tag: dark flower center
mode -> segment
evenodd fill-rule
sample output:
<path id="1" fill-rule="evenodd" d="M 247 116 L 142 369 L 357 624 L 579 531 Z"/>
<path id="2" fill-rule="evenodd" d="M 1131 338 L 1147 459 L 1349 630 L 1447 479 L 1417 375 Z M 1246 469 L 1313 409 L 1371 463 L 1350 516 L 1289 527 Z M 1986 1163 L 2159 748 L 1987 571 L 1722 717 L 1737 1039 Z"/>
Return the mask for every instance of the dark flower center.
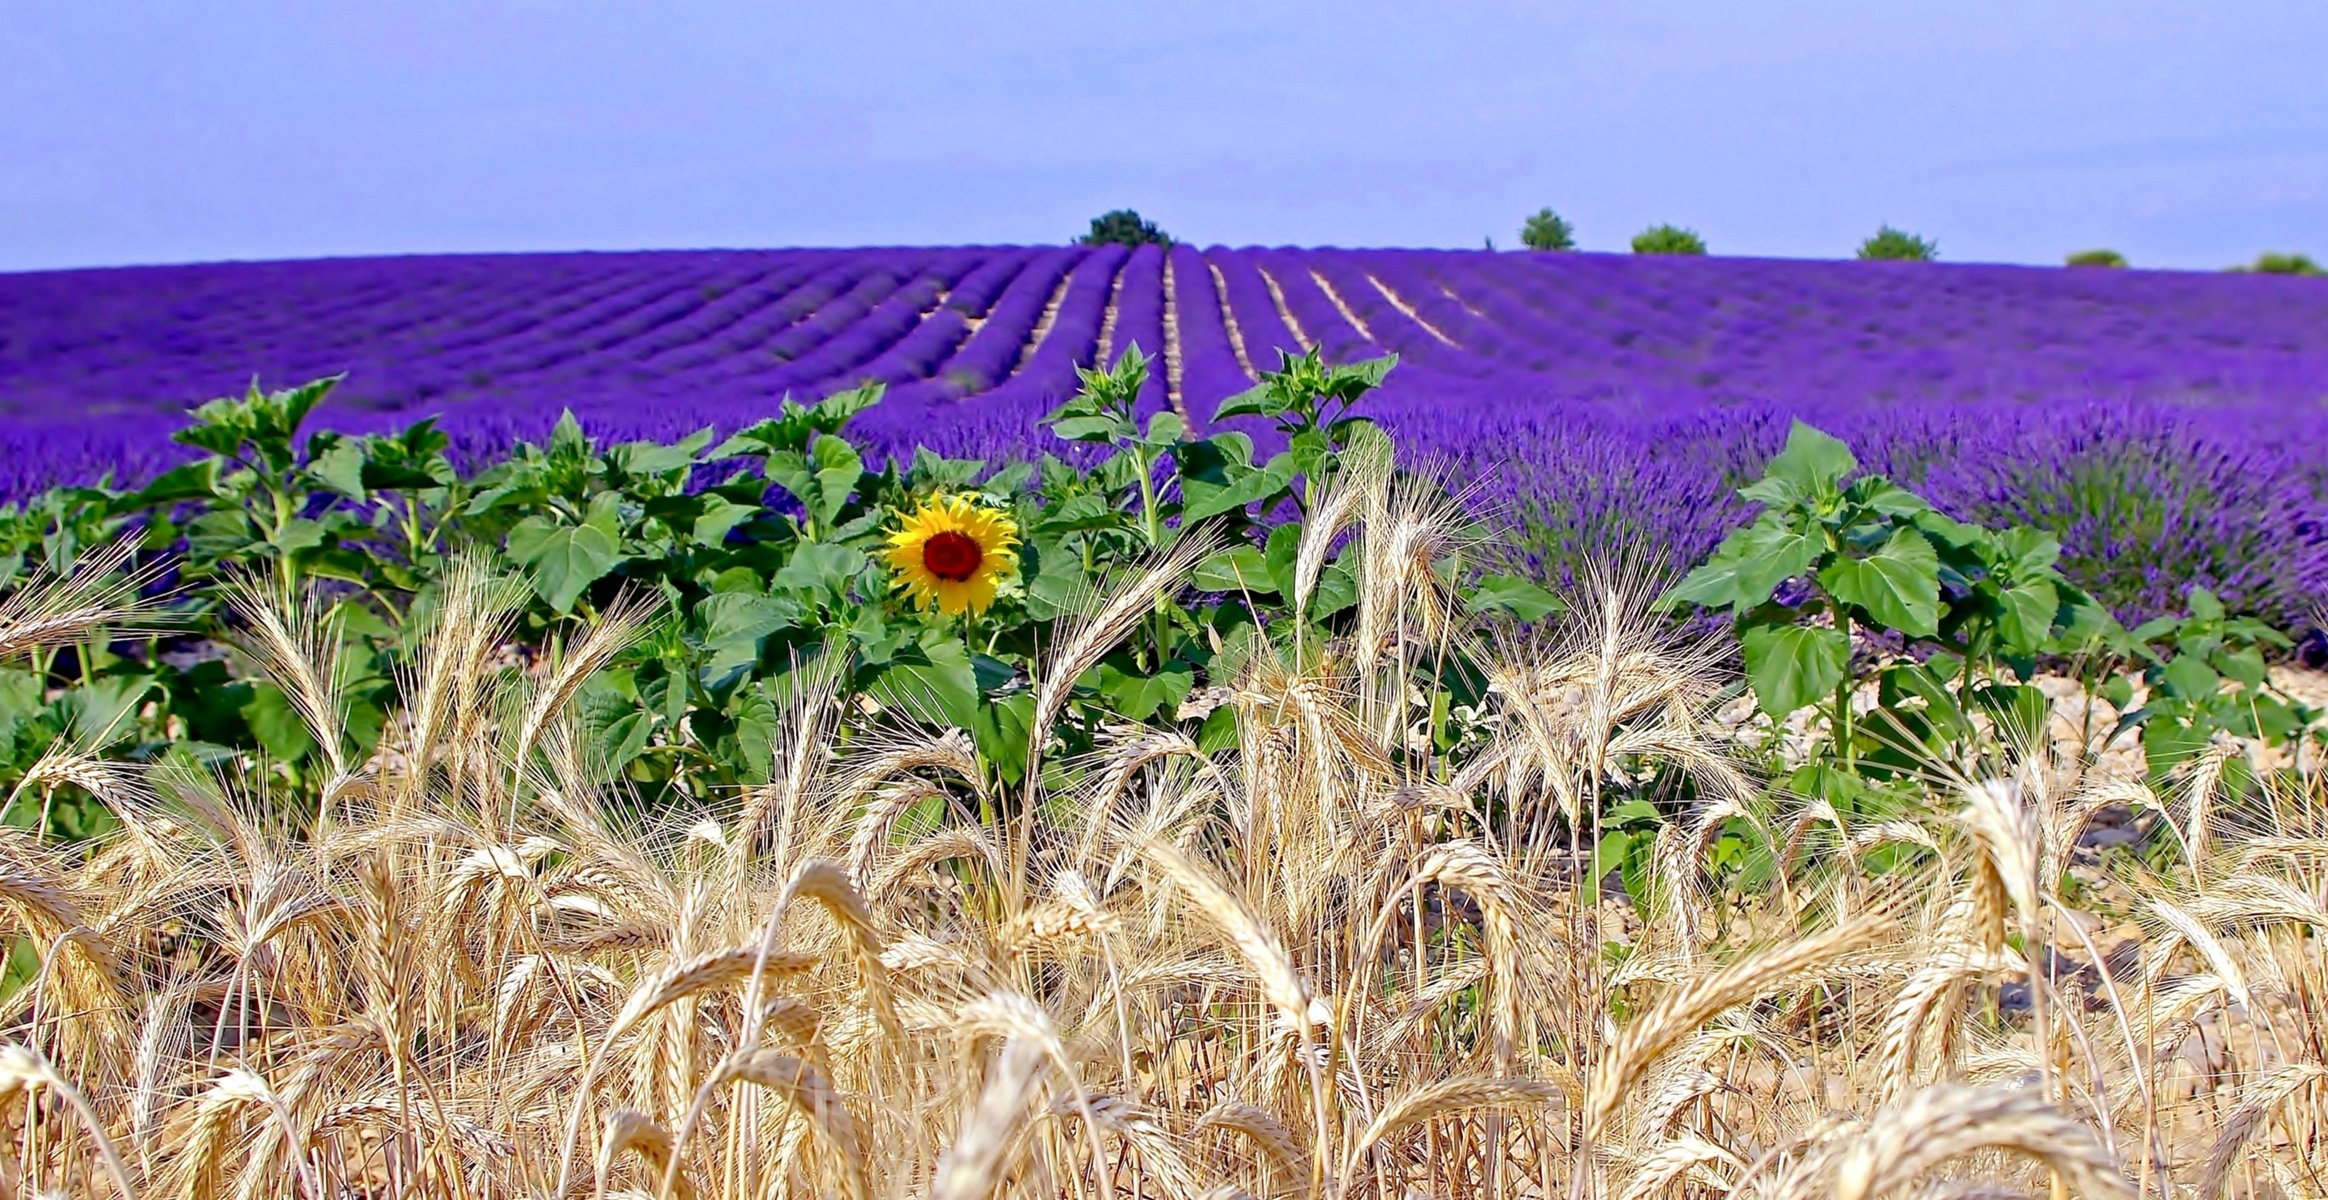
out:
<path id="1" fill-rule="evenodd" d="M 973 538 L 961 532 L 943 531 L 928 538 L 923 547 L 923 564 L 934 575 L 947 581 L 959 583 L 968 580 L 980 566 L 983 556 L 980 546 Z"/>

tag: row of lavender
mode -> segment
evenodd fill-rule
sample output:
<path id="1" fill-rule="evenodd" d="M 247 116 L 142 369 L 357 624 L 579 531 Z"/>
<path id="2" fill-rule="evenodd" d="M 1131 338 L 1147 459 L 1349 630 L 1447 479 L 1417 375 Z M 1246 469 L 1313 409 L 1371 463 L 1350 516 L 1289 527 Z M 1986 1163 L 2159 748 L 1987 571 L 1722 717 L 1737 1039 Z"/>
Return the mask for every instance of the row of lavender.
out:
<path id="1" fill-rule="evenodd" d="M 1114 246 L 473 257 L 248 264 L 0 276 L 0 393 L 15 450 L 0 467 L 0 492 L 18 497 L 55 481 L 147 475 L 174 457 L 163 433 L 184 404 L 240 388 L 254 371 L 271 384 L 350 371 L 330 424 L 372 430 L 439 413 L 463 446 L 480 453 L 541 432 L 563 407 L 609 437 L 670 437 L 707 423 L 729 427 L 763 414 L 778 394 L 814 395 L 869 378 L 891 384 L 891 398 L 863 420 L 866 441 L 896 451 L 919 444 L 994 457 L 1035 451 L 1036 419 L 1074 385 L 1074 368 L 1135 342 L 1166 359 L 1142 404 L 1203 415 L 1282 351 L 1317 345 L 1331 358 L 1402 355 L 1376 406 L 1411 448 L 1479 478 L 1542 530 L 1535 547 L 1557 561 L 1622 542 L 1695 557 L 1738 515 L 1726 488 L 1774 449 L 1788 417 L 1808 416 L 1959 510 L 2037 517 L 2058 528 L 2124 606 L 2163 607 L 2189 581 L 2218 586 L 2255 609 L 2294 619 L 2328 593 L 2328 508 L 2317 454 L 2328 390 L 2328 289 L 2311 280 L 1995 267 L 1391 251 L 1236 250 Z"/>

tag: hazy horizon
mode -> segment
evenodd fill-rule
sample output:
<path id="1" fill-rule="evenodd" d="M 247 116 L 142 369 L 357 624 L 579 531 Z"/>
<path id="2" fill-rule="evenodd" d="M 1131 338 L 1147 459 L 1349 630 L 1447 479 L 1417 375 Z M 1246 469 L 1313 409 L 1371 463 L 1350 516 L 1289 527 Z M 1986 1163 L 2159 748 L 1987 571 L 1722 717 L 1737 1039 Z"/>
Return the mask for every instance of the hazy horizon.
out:
<path id="1" fill-rule="evenodd" d="M 1523 216 L 1548 204 L 1575 223 L 1582 249 L 1619 252 L 1639 228 L 1668 221 L 1701 231 L 1715 256 L 1833 260 L 1885 222 L 1937 240 L 1943 261 L 2057 265 L 2068 251 L 2109 246 L 2144 268 L 2218 269 L 2275 249 L 2328 258 L 2328 82 L 2307 60 L 2328 38 L 2328 6 L 2269 0 L 2236 13 L 2180 0 L 2021 6 L 1978 0 L 1941 15 L 1802 0 L 1743 11 L 1701 0 L 1604 10 L 1521 4 L 1241 6 L 1211 1 L 1105 10 L 1023 0 L 967 10 L 870 1 L 789 16 L 738 4 L 630 14 L 535 3 L 417 3 L 377 10 L 240 0 L 195 9 L 147 0 L 79 9 L 0 0 L 0 106 L 21 117 L 0 125 L 0 270 L 376 255 L 1065 243 L 1105 209 L 1131 207 L 1193 244 L 1515 249 Z"/>

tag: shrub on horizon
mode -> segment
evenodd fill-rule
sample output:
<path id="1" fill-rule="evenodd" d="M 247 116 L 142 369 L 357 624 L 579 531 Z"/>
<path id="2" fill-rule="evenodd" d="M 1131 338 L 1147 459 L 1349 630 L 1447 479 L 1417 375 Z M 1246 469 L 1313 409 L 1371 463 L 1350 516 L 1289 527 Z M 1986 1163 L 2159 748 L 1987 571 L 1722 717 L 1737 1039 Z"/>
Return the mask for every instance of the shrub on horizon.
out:
<path id="1" fill-rule="evenodd" d="M 2306 254 L 2271 251 L 2260 254 L 2249 269 L 2257 273 L 2304 276 L 2316 276 L 2328 273 L 2316 262 Z"/>
<path id="2" fill-rule="evenodd" d="M 1700 235 L 1694 231 L 1668 223 L 1664 223 L 1646 229 L 1631 240 L 1632 253 L 1640 254 L 1706 255 L 1706 244 Z"/>
<path id="3" fill-rule="evenodd" d="M 1873 235 L 1863 241 L 1856 251 L 1856 257 L 1861 260 L 1930 261 L 1937 258 L 1937 243 L 1885 224 Z"/>
<path id="4" fill-rule="evenodd" d="M 1135 210 L 1119 208 L 1092 219 L 1089 232 L 1077 239 L 1078 244 L 1094 246 L 1112 244 L 1131 246 L 1154 244 L 1168 247 L 1174 244 L 1174 239 L 1158 227 L 1155 222 L 1143 219 Z"/>
<path id="5" fill-rule="evenodd" d="M 1573 225 L 1547 206 L 1527 218 L 1520 232 L 1520 239 L 1527 249 L 1539 251 L 1570 251 L 1576 248 Z"/>
<path id="6" fill-rule="evenodd" d="M 2072 267 L 2126 268 L 2129 261 L 2119 252 L 2104 247 L 2074 252 L 2066 256 L 2065 265 Z"/>

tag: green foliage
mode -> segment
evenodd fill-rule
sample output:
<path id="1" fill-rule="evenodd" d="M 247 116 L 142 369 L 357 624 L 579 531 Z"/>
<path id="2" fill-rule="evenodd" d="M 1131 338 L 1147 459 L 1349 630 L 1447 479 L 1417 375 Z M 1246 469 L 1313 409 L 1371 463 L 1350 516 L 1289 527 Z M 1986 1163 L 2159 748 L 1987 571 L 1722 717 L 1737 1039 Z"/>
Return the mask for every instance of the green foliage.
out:
<path id="1" fill-rule="evenodd" d="M 966 727 L 998 781 L 1025 769 L 1031 670 L 1083 596 L 1199 530 L 1222 547 L 1197 572 L 1198 595 L 1159 602 L 1136 635 L 1079 681 L 1058 730 L 1075 752 L 1104 721 L 1126 716 L 1174 725 L 1181 700 L 1213 678 L 1214 658 L 1256 623 L 1339 635 L 1356 599 L 1355 567 L 1338 551 L 1305 588 L 1293 569 L 1299 528 L 1266 526 L 1264 513 L 1308 510 L 1352 454 L 1388 460 L 1388 439 L 1351 409 L 1384 378 L 1394 359 L 1339 365 L 1288 356 L 1254 388 L 1219 405 L 1222 419 L 1262 421 L 1287 434 L 1287 449 L 1260 462 L 1246 433 L 1193 436 L 1177 413 L 1134 414 L 1153 361 L 1135 345 L 1109 369 L 1082 371 L 1082 389 L 1048 418 L 1053 434 L 1109 451 L 1089 470 L 1051 456 L 997 467 L 920 451 L 908 462 L 871 463 L 848 437 L 850 420 L 880 400 L 878 386 L 778 406 L 776 414 L 716 442 L 708 428 L 674 443 L 599 444 L 569 415 L 548 436 L 471 470 L 456 469 L 443 436 L 426 422 L 390 435 L 348 436 L 303 427 L 334 381 L 205 404 L 180 439 L 207 455 L 138 489 L 64 488 L 0 514 L 0 585 L 68 568 L 89 548 L 130 537 L 177 567 L 179 634 L 119 643 L 102 637 L 0 674 L 0 792 L 63 736 L 119 758 L 153 758 L 170 745 L 224 761 L 261 752 L 289 795 L 321 787 L 322 756 L 284 695 L 223 649 L 237 634 L 225 606 L 231 582 L 249 577 L 330 597 L 325 617 L 338 630 L 350 749 L 370 754 L 455 561 L 470 553 L 530 584 L 508 637 L 547 653 L 627 596 L 660 600 L 660 621 L 577 700 L 600 752 L 642 799 L 717 794 L 766 779 L 766 734 L 803 666 L 821 662 L 850 692 Z M 914 612 L 894 591 L 880 552 L 897 513 L 937 490 L 968 491 L 1012 515 L 1021 539 L 1019 572 L 975 620 Z M 1465 581 L 1466 606 L 1529 621 L 1550 611 L 1550 595 L 1527 580 L 1494 575 Z M 101 810 L 71 797 L 46 807 L 54 832 L 80 834 Z M 4 819 L 35 822 L 44 806 L 17 804 Z"/>
<path id="2" fill-rule="evenodd" d="M 2257 273 L 2304 276 L 2318 276 L 2326 273 L 2320 265 L 2308 256 L 2300 253 L 2266 252 L 2259 255 L 2249 269 Z"/>
<path id="3" fill-rule="evenodd" d="M 2128 260 L 2121 253 L 2104 247 L 2074 252 L 2066 256 L 2065 264 L 2072 267 L 2123 268 L 2128 267 Z"/>
<path id="4" fill-rule="evenodd" d="M 1520 232 L 1520 240 L 1529 250 L 1544 251 L 1570 251 L 1576 248 L 1573 225 L 1547 206 L 1527 218 Z"/>
<path id="5" fill-rule="evenodd" d="M 1931 261 L 1937 258 L 1937 243 L 1892 227 L 1886 224 L 1860 244 L 1855 255 L 1860 260 L 1892 260 Z"/>
<path id="6" fill-rule="evenodd" d="M 1090 245 L 1118 244 L 1132 246 L 1149 244 L 1172 245 L 1174 240 L 1152 221 L 1145 220 L 1134 210 L 1121 209 L 1110 211 L 1092 220 L 1089 231 L 1077 240 L 1079 244 Z"/>
<path id="7" fill-rule="evenodd" d="M 2207 748 L 2218 732 L 2278 744 L 2301 736 L 2316 714 L 2278 689 L 2269 679 L 2265 654 L 2290 649 L 2291 640 L 2257 620 L 2229 615 L 2218 598 L 2202 587 L 2191 591 L 2184 616 L 2158 618 L 2129 631 L 2115 643 L 2140 674 L 2119 676 L 2106 683 L 2102 694 L 2124 713 L 2114 735 L 2138 729 L 2147 765 L 2158 782 Z M 2142 704 L 2134 706 L 2136 679 L 2142 686 Z M 2242 772 L 2245 760 L 2234 760 Z"/>
<path id="8" fill-rule="evenodd" d="M 1704 255 L 1708 252 L 1704 240 L 1694 231 L 1670 224 L 1660 224 L 1651 227 L 1634 236 L 1631 242 L 1632 252 L 1638 254 Z"/>
<path id="9" fill-rule="evenodd" d="M 1914 802 L 1931 765 L 2005 764 L 2047 732 L 2053 702 L 2031 682 L 2041 662 L 2066 663 L 2125 716 L 2099 743 L 2136 733 L 2154 777 L 2162 781 L 2223 734 L 2278 743 L 2300 737 L 2317 716 L 2270 685 L 2264 655 L 2290 648 L 2290 641 L 2259 621 L 2232 616 L 2204 589 L 2191 593 L 2188 614 L 2125 630 L 2059 571 L 2060 545 L 2052 535 L 2029 527 L 1986 528 L 1952 519 L 1880 476 L 1858 475 L 1855 457 L 1837 440 L 1797 422 L 1783 450 L 1742 494 L 1763 509 L 1675 588 L 1668 602 L 1724 610 L 1735 624 L 1749 685 L 1762 711 L 1776 720 L 1818 706 L 1829 734 L 1822 751 L 1788 777 L 1784 786 L 1860 814 Z M 1857 656 L 1877 637 L 1899 644 L 1895 654 Z M 1861 714 L 1851 698 L 1872 683 L 1874 709 Z M 2241 767 L 2224 776 L 2228 787 L 2245 786 Z"/>
<path id="10" fill-rule="evenodd" d="M 2025 528 L 1989 530 L 1954 520 L 1880 475 L 1857 475 L 1857 460 L 1842 442 L 1798 422 L 1762 477 L 1739 494 L 1763 506 L 1753 523 L 1734 533 L 1674 590 L 1670 602 L 1723 610 L 1732 617 L 1742 646 L 1747 675 L 1761 710 L 1777 719 L 1812 705 L 1826 707 L 1834 755 L 1848 770 L 1903 731 L 1939 751 L 1970 730 L 1969 713 L 2020 714 L 2043 700 L 2027 684 L 2040 656 L 2080 651 L 2116 625 L 2104 610 L 2058 572 L 2059 543 L 2048 534 Z M 1895 633 L 1913 653 L 1878 669 L 1891 729 L 1857 731 L 1852 708 L 1854 631 Z"/>

